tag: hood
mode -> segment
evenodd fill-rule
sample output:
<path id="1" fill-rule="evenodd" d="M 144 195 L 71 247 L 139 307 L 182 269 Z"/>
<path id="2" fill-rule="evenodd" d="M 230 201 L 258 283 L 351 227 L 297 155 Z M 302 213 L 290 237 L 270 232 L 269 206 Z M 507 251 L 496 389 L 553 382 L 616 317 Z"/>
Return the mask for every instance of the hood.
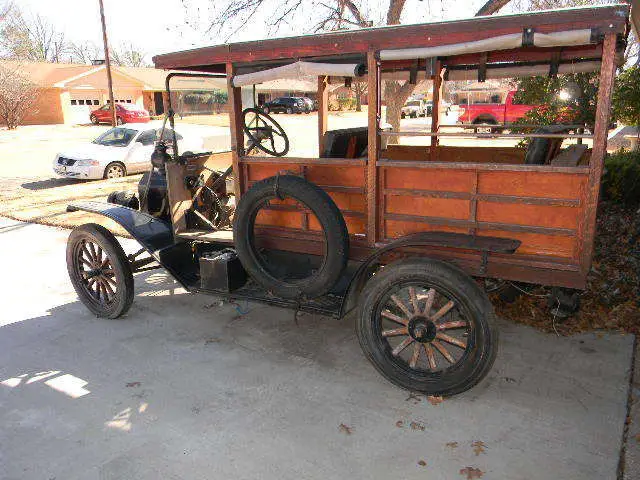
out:
<path id="1" fill-rule="evenodd" d="M 111 161 L 124 159 L 128 150 L 128 147 L 120 147 L 106 146 L 90 143 L 86 143 L 61 152 L 60 151 L 59 156 L 80 160 L 81 159 L 107 160 Z"/>

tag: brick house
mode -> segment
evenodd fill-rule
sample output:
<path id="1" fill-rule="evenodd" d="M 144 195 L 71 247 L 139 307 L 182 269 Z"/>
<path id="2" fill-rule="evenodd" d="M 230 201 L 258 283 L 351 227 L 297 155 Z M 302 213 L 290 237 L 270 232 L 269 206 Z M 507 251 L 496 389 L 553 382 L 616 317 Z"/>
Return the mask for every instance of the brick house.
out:
<path id="1" fill-rule="evenodd" d="M 107 78 L 105 65 L 88 65 L 53 63 L 0 61 L 0 66 L 19 71 L 39 87 L 39 95 L 28 116 L 24 119 L 23 124 L 76 124 L 89 123 L 89 112 L 108 102 Z M 153 114 L 163 114 L 166 108 L 165 81 L 168 72 L 151 68 L 140 68 L 112 66 L 114 97 L 115 103 L 127 103 L 140 105 Z M 197 85 L 184 85 L 185 89 L 197 88 Z M 220 81 L 220 86 L 226 88 L 226 81 Z"/>

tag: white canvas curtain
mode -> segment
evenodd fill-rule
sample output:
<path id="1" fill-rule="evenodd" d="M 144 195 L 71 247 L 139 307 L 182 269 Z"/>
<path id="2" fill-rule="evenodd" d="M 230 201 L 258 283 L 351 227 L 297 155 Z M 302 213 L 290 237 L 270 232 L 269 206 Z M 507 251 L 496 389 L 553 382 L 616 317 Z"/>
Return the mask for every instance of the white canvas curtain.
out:
<path id="1" fill-rule="evenodd" d="M 404 60 L 420 58 L 431 58 L 441 56 L 449 56 L 519 48 L 522 46 L 522 33 L 514 33 L 476 41 L 432 47 L 428 47 L 388 50 L 381 50 L 380 55 L 381 60 Z M 591 43 L 591 29 L 586 29 L 558 32 L 549 34 L 533 33 L 533 45 L 539 47 L 551 47 L 560 46 L 583 45 Z"/>
<path id="2" fill-rule="evenodd" d="M 302 79 L 305 77 L 329 76 L 342 77 L 351 77 L 360 76 L 364 73 L 362 64 L 338 64 L 324 63 L 304 62 L 300 61 L 295 63 L 283 66 L 252 73 L 234 76 L 232 82 L 234 87 L 239 87 L 256 84 L 279 79 Z"/>

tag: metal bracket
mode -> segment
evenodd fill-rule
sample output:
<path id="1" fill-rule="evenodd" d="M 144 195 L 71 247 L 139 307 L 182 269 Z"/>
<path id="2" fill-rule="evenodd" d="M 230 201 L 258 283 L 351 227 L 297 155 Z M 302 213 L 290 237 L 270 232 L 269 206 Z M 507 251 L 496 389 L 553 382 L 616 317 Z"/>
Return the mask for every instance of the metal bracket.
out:
<path id="1" fill-rule="evenodd" d="M 551 58 L 549 74 L 549 78 L 557 78 L 560 63 L 561 55 L 561 51 L 560 51 L 552 53 L 552 58 Z"/>
<path id="2" fill-rule="evenodd" d="M 487 271 L 488 260 L 489 256 L 489 252 L 486 250 L 482 250 L 481 257 L 481 263 L 480 267 L 479 272 L 481 275 L 485 275 Z"/>
<path id="3" fill-rule="evenodd" d="M 416 60 L 411 67 L 409 73 L 409 84 L 414 85 L 418 84 L 417 83 L 418 65 L 418 61 Z"/>
<path id="4" fill-rule="evenodd" d="M 596 28 L 591 28 L 590 42 L 595 44 L 600 43 L 604 41 L 605 34 L 599 28 L 595 27 Z"/>
<path id="5" fill-rule="evenodd" d="M 433 77 L 436 73 L 436 64 L 437 58 L 435 57 L 431 57 L 426 59 L 425 73 L 427 78 Z"/>
<path id="6" fill-rule="evenodd" d="M 482 83 L 486 81 L 487 75 L 487 69 L 488 53 L 484 52 L 480 54 L 480 55 L 478 67 L 478 82 Z"/>
<path id="7" fill-rule="evenodd" d="M 530 27 L 527 27 L 523 29 L 522 40 L 522 47 L 533 47 L 534 45 L 534 36 L 535 32 L 534 28 Z"/>

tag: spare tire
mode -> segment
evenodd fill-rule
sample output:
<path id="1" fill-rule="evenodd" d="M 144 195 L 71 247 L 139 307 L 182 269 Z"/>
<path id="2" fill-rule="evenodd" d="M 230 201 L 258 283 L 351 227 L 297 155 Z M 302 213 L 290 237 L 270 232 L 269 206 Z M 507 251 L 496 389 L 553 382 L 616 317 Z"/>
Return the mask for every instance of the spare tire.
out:
<path id="1" fill-rule="evenodd" d="M 339 279 L 347 263 L 349 244 L 347 228 L 343 216 L 329 195 L 317 186 L 299 177 L 290 174 L 265 179 L 255 183 L 240 199 L 236 210 L 234 222 L 234 235 L 235 245 L 240 261 L 249 275 L 258 283 L 273 294 L 283 298 L 294 299 L 304 297 L 312 298 L 327 294 Z M 255 245 L 254 229 L 258 213 L 271 200 L 292 198 L 314 214 L 324 231 L 325 249 L 321 264 L 310 275 L 300 279 L 280 278 L 270 268 L 265 258 Z"/>

